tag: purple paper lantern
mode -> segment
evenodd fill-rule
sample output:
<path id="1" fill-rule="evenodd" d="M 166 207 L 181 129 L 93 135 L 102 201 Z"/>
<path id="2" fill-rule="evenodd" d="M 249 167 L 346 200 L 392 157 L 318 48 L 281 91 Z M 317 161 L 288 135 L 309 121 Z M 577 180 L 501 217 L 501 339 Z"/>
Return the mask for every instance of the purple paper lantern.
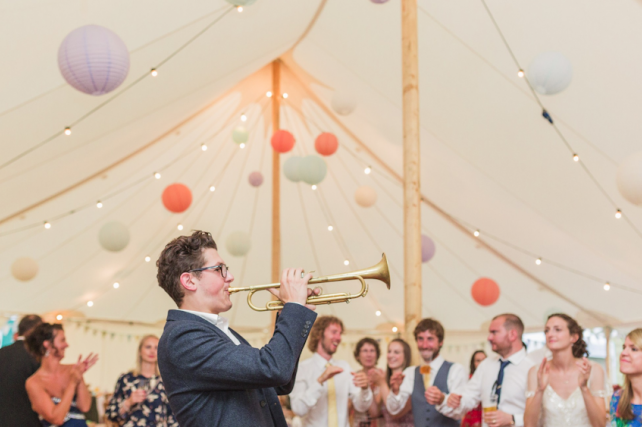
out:
<path id="1" fill-rule="evenodd" d="M 378 4 L 382 4 L 387 2 L 389 0 L 371 0 L 372 3 Z"/>
<path id="2" fill-rule="evenodd" d="M 434 257 L 436 248 L 435 249 L 435 244 L 433 240 L 429 237 L 423 234 L 421 236 L 422 259 L 422 263 L 425 263 L 429 261 Z"/>
<path id="3" fill-rule="evenodd" d="M 263 182 L 263 176 L 260 172 L 256 171 L 250 174 L 248 179 L 250 184 L 254 187 L 259 187 Z"/>
<path id="4" fill-rule="evenodd" d="M 65 37 L 59 49 L 58 60 L 60 71 L 64 78 L 71 86 L 84 93 L 96 96 L 108 93 L 119 87 L 128 75 L 130 61 L 128 49 L 122 40 L 112 31 L 104 27 L 96 25 L 87 25 L 74 30 Z"/>

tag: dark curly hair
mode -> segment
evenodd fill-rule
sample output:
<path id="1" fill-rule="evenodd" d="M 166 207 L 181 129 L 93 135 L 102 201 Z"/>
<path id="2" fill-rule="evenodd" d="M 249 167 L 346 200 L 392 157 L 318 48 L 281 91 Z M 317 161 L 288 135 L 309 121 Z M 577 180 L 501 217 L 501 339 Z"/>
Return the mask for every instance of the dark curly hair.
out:
<path id="1" fill-rule="evenodd" d="M 53 341 L 58 330 L 63 332 L 63 328 L 61 324 L 40 323 L 29 333 L 25 339 L 25 342 L 29 351 L 33 354 L 35 358 L 39 361 L 45 356 L 47 350 L 43 344 L 48 341 L 53 345 Z"/>
<path id="2" fill-rule="evenodd" d="M 365 344 L 371 344 L 375 349 L 376 355 L 376 359 L 375 364 L 376 364 L 380 357 L 380 348 L 379 344 L 375 339 L 368 337 L 364 337 L 357 343 L 354 352 L 354 356 L 356 360 L 360 363 L 358 357 L 360 352 L 362 348 Z"/>
<path id="3" fill-rule="evenodd" d="M 184 297 L 184 293 L 180 280 L 181 274 L 190 270 L 203 267 L 204 261 L 203 251 L 208 248 L 217 249 L 217 246 L 210 233 L 198 230 L 195 230 L 191 236 L 181 236 L 176 238 L 167 244 L 156 263 L 158 269 L 157 278 L 160 288 L 161 286 L 180 308 Z M 195 277 L 200 277 L 201 272 L 194 272 Z"/>
<path id="4" fill-rule="evenodd" d="M 312 327 L 309 334 L 308 345 L 309 350 L 313 353 L 317 351 L 318 344 L 321 340 L 323 336 L 324 332 L 331 324 L 335 324 L 341 327 L 342 333 L 345 329 L 343 323 L 340 319 L 334 316 L 322 316 L 317 318 Z"/>
<path id="5" fill-rule="evenodd" d="M 576 320 L 569 316 L 565 314 L 561 313 L 556 313 L 548 316 L 547 321 L 553 317 L 557 317 L 565 321 L 569 330 L 570 335 L 577 335 L 578 339 L 574 344 L 573 342 L 572 351 L 573 357 L 577 358 L 588 357 L 589 354 L 586 341 L 583 338 L 583 330 Z"/>

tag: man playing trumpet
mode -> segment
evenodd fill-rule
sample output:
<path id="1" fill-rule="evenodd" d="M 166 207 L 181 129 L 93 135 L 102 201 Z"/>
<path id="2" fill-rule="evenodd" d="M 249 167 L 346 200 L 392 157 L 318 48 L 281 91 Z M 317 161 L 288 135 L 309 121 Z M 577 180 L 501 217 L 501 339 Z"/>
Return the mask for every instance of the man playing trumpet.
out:
<path id="1" fill-rule="evenodd" d="M 277 319 L 273 337 L 267 345 L 260 349 L 252 348 L 247 341 L 228 326 L 228 320 L 219 315 L 232 307 L 228 290 L 234 278 L 218 252 L 216 244 L 209 233 L 195 230 L 192 235 L 177 237 L 166 246 L 157 262 L 159 286 L 167 292 L 180 309 L 168 311 L 167 322 L 158 346 L 158 363 L 172 409 L 181 427 L 223 426 L 287 426 L 277 395 L 290 393 L 294 385 L 299 357 L 315 319 L 314 306 L 306 305 L 307 297 L 312 293 L 307 286 L 311 274 L 302 276 L 302 269 L 284 269 L 280 289 L 270 291 L 283 302 L 284 307 Z"/>

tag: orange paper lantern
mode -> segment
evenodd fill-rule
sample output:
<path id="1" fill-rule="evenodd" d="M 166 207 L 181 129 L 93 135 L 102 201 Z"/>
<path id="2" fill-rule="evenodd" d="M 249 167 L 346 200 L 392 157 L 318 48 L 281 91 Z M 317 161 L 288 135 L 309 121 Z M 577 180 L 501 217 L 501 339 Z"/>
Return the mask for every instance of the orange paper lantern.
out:
<path id="1" fill-rule="evenodd" d="M 179 183 L 175 183 L 166 187 L 162 194 L 162 201 L 166 209 L 174 213 L 181 213 L 188 209 L 192 201 L 192 193 L 188 187 Z"/>
<path id="2" fill-rule="evenodd" d="M 271 139 L 271 144 L 274 150 L 280 153 L 285 153 L 291 150 L 295 143 L 295 139 L 293 135 L 289 132 L 285 130 L 279 130 L 275 132 Z"/>
<path id="3" fill-rule="evenodd" d="M 337 151 L 338 147 L 338 139 L 334 134 L 325 132 L 321 134 L 316 138 L 315 143 L 315 148 L 318 153 L 324 156 L 328 156 L 333 154 Z"/>
<path id="4" fill-rule="evenodd" d="M 498 300 L 500 293 L 500 288 L 496 282 L 488 278 L 480 278 L 472 285 L 471 292 L 473 299 L 479 304 L 483 306 L 489 306 L 493 304 Z"/>

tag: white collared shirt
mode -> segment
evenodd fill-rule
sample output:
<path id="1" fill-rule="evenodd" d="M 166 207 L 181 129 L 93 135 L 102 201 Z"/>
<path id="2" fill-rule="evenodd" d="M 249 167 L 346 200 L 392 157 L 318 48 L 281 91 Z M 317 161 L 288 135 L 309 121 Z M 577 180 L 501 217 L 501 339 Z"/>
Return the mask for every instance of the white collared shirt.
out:
<path id="1" fill-rule="evenodd" d="M 528 372 L 535 363 L 531 358 L 527 357 L 525 349 L 523 348 L 507 359 L 510 363 L 505 367 L 501 395 L 498 410 L 505 412 L 514 416 L 516 426 L 524 426 L 523 416 L 525 409 Z M 446 405 L 437 409 L 443 414 L 450 417 L 461 416 L 475 407 L 481 402 L 483 406 L 489 406 L 491 394 L 499 373 L 500 365 L 500 357 L 496 354 L 492 354 L 481 363 L 468 383 L 460 393 L 462 397 L 460 406 L 454 410 Z M 484 422 L 483 426 L 488 427 Z"/>
<path id="2" fill-rule="evenodd" d="M 226 334 L 236 345 L 240 345 L 240 341 L 232 334 L 229 328 L 229 324 L 228 319 L 225 318 L 216 314 L 202 312 L 189 310 L 179 309 L 181 311 L 187 312 L 198 316 L 206 320 L 214 325 Z"/>
<path id="3" fill-rule="evenodd" d="M 412 366 L 405 369 L 403 373 L 404 379 L 400 387 L 398 395 L 394 395 L 391 391 L 388 395 L 386 406 L 390 414 L 394 415 L 400 412 L 404 408 L 414 389 L 416 366 Z M 462 389 L 465 385 L 467 381 L 465 368 L 461 365 L 457 363 L 453 363 L 448 373 L 447 382 L 448 388 L 450 392 L 455 392 Z M 431 373 L 429 380 L 429 386 L 433 385 L 436 376 L 445 361 L 442 356 L 439 356 L 430 363 Z M 441 405 L 436 406 L 437 410 L 446 405 L 446 397 Z M 461 418 L 460 415 L 457 419 Z"/>
<path id="4" fill-rule="evenodd" d="M 373 400 L 373 394 L 370 387 L 364 390 L 354 385 L 350 367 L 347 362 L 333 359 L 327 360 L 315 352 L 312 357 L 300 363 L 297 373 L 294 387 L 290 395 L 291 407 L 294 413 L 302 418 L 302 426 L 307 427 L 328 427 L 328 410 L 327 381 L 321 384 L 317 381 L 325 370 L 327 363 L 343 368 L 343 372 L 334 376 L 337 407 L 338 427 L 348 427 L 348 399 L 350 399 L 358 412 L 366 412 Z"/>

